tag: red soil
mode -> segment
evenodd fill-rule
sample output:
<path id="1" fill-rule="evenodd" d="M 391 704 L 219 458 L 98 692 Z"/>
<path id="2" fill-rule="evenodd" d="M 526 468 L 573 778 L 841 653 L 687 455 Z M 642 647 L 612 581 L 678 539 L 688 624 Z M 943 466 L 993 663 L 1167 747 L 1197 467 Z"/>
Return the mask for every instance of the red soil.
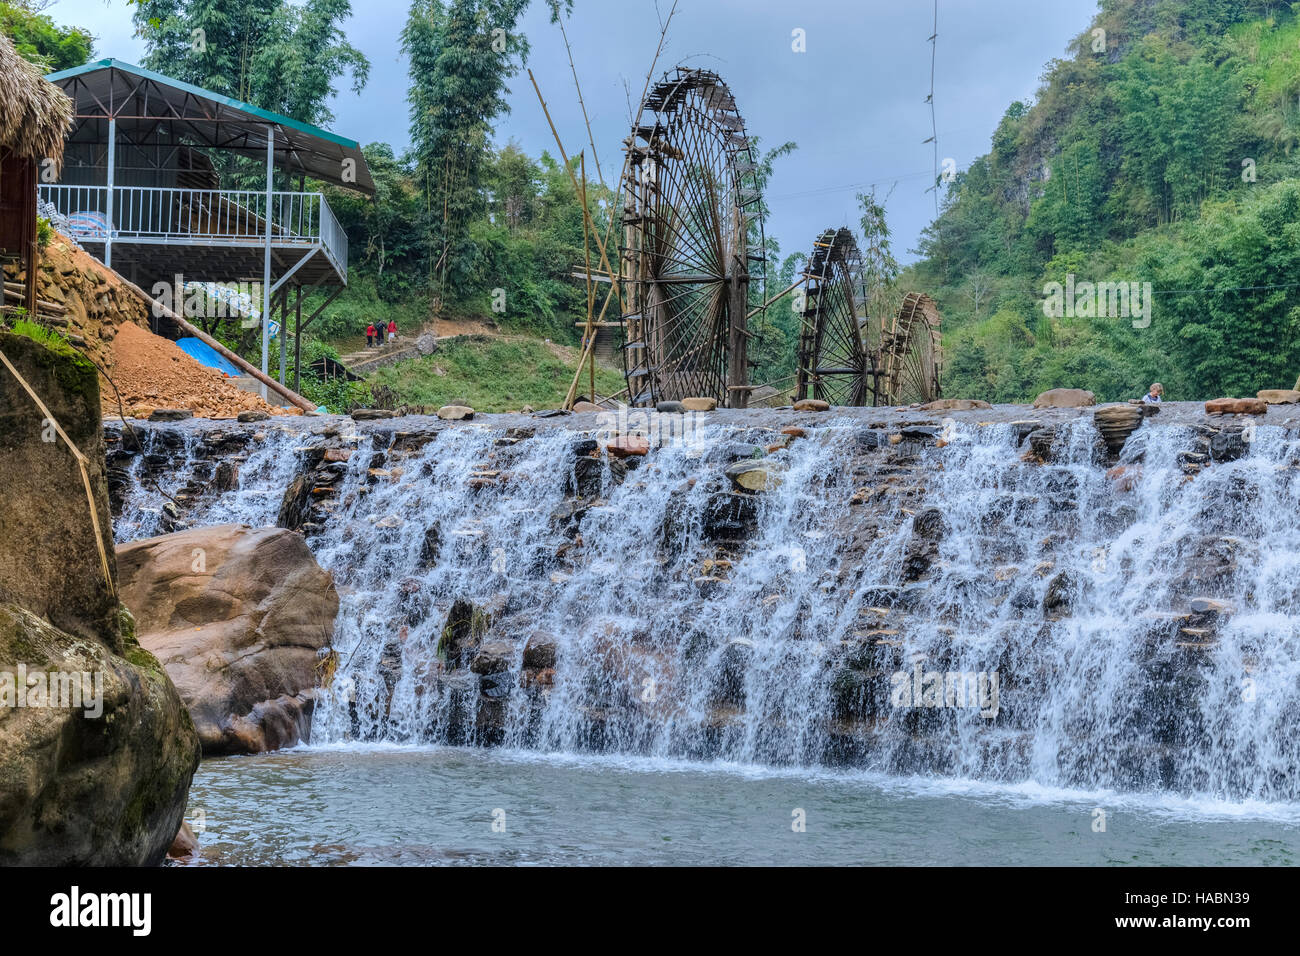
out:
<path id="1" fill-rule="evenodd" d="M 157 408 L 190 409 L 196 417 L 217 418 L 233 418 L 244 410 L 259 410 L 274 414 L 301 414 L 297 409 L 286 410 L 263 402 L 257 394 L 245 391 L 232 384 L 224 374 L 201 364 L 189 356 L 174 343 L 130 322 L 124 322 L 118 328 L 112 344 L 113 363 L 110 373 L 121 395 L 123 409 L 128 416 L 144 418 Z M 104 410 L 107 415 L 118 414 L 117 394 L 106 383 L 101 391 Z"/>

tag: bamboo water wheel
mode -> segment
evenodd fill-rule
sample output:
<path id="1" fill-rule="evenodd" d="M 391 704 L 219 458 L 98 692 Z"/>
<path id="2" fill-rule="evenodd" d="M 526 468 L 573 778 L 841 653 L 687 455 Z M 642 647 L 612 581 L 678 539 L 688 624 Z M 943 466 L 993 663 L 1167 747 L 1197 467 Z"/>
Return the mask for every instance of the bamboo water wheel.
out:
<path id="1" fill-rule="evenodd" d="M 747 321 L 751 282 L 762 281 L 765 262 L 757 154 L 729 88 L 715 72 L 681 67 L 650 88 L 626 145 L 628 158 L 623 186 L 623 238 L 620 267 L 624 294 L 624 365 L 631 405 L 640 406 L 691 396 L 712 397 L 725 407 L 745 407 L 748 397 Z"/>

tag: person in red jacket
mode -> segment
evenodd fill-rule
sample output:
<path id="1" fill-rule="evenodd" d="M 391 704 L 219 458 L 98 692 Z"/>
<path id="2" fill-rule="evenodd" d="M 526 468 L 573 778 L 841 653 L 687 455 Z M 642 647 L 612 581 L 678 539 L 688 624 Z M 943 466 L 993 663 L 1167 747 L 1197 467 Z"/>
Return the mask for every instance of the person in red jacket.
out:
<path id="1" fill-rule="evenodd" d="M 371 347 L 375 344 L 375 340 L 378 334 L 376 328 L 372 322 L 366 329 L 367 348 Z"/>
<path id="2" fill-rule="evenodd" d="M 390 319 L 387 329 L 388 335 L 388 341 L 392 342 L 396 340 L 397 336 L 397 327 L 394 319 Z"/>

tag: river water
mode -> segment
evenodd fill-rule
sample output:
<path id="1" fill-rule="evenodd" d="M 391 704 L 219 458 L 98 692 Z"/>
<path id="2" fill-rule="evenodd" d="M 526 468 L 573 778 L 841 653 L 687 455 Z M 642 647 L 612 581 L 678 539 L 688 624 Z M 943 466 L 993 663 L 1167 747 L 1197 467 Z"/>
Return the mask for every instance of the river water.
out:
<path id="1" fill-rule="evenodd" d="M 266 755 L 204 760 L 191 789 L 188 820 L 201 821 L 204 862 L 222 865 L 983 865 L 1295 865 L 1300 862 L 1300 805 L 1185 800 L 1168 796 L 1056 790 L 1030 785 L 994 786 L 969 780 L 803 771 L 774 772 L 768 768 L 451 747 L 379 747 L 303 748 Z M 804 830 L 796 832 L 796 811 L 803 811 Z"/>
<path id="2" fill-rule="evenodd" d="M 1300 435 L 1290 426 L 1219 435 L 1199 421 L 1146 427 L 1131 436 L 1115 469 L 1088 419 L 1058 422 L 1044 462 L 1015 422 L 945 421 L 942 440 L 831 418 L 768 459 L 779 483 L 757 497 L 745 528 L 715 532 L 717 502 L 736 500 L 718 453 L 763 446 L 775 435 L 730 422 L 657 450 L 626 476 L 576 450 L 591 433 L 562 427 L 521 438 L 492 423 L 443 430 L 408 453 L 396 452 L 391 430 L 331 426 L 351 457 L 340 465 L 327 522 L 307 540 L 340 588 L 336 681 L 317 703 L 311 748 L 249 758 L 204 761 L 191 796 L 191 819 L 202 813 L 204 851 L 220 863 L 914 863 L 1295 864 L 1300 835 Z M 234 488 L 189 510 L 189 524 L 274 524 L 283 492 L 322 433 L 270 427 L 248 450 Z M 117 530 L 120 541 L 157 533 L 157 495 L 133 473 Z M 489 623 L 473 669 L 446 650 L 451 612 L 463 602 Z M 198 427 L 162 482 L 177 488 L 204 464 Z M 931 675 L 970 690 L 971 700 L 921 700 Z M 578 464 L 593 466 L 591 491 L 574 507 Z M 527 645 L 550 642 L 554 665 L 528 664 Z"/>

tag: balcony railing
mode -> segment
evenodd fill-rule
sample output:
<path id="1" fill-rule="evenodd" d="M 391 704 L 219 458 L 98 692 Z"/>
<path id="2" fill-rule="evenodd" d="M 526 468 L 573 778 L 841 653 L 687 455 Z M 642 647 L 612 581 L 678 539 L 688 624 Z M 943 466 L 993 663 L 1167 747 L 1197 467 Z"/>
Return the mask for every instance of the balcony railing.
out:
<path id="1" fill-rule="evenodd" d="M 183 188 L 113 187 L 110 216 L 108 186 L 40 185 L 39 197 L 68 219 L 72 237 L 82 242 L 102 242 L 111 235 L 112 242 L 244 246 L 259 246 L 266 242 L 268 198 L 265 191 L 187 189 Z M 302 192 L 272 192 L 269 199 L 271 244 L 276 248 L 319 245 L 346 282 L 348 239 L 322 194 Z"/>

